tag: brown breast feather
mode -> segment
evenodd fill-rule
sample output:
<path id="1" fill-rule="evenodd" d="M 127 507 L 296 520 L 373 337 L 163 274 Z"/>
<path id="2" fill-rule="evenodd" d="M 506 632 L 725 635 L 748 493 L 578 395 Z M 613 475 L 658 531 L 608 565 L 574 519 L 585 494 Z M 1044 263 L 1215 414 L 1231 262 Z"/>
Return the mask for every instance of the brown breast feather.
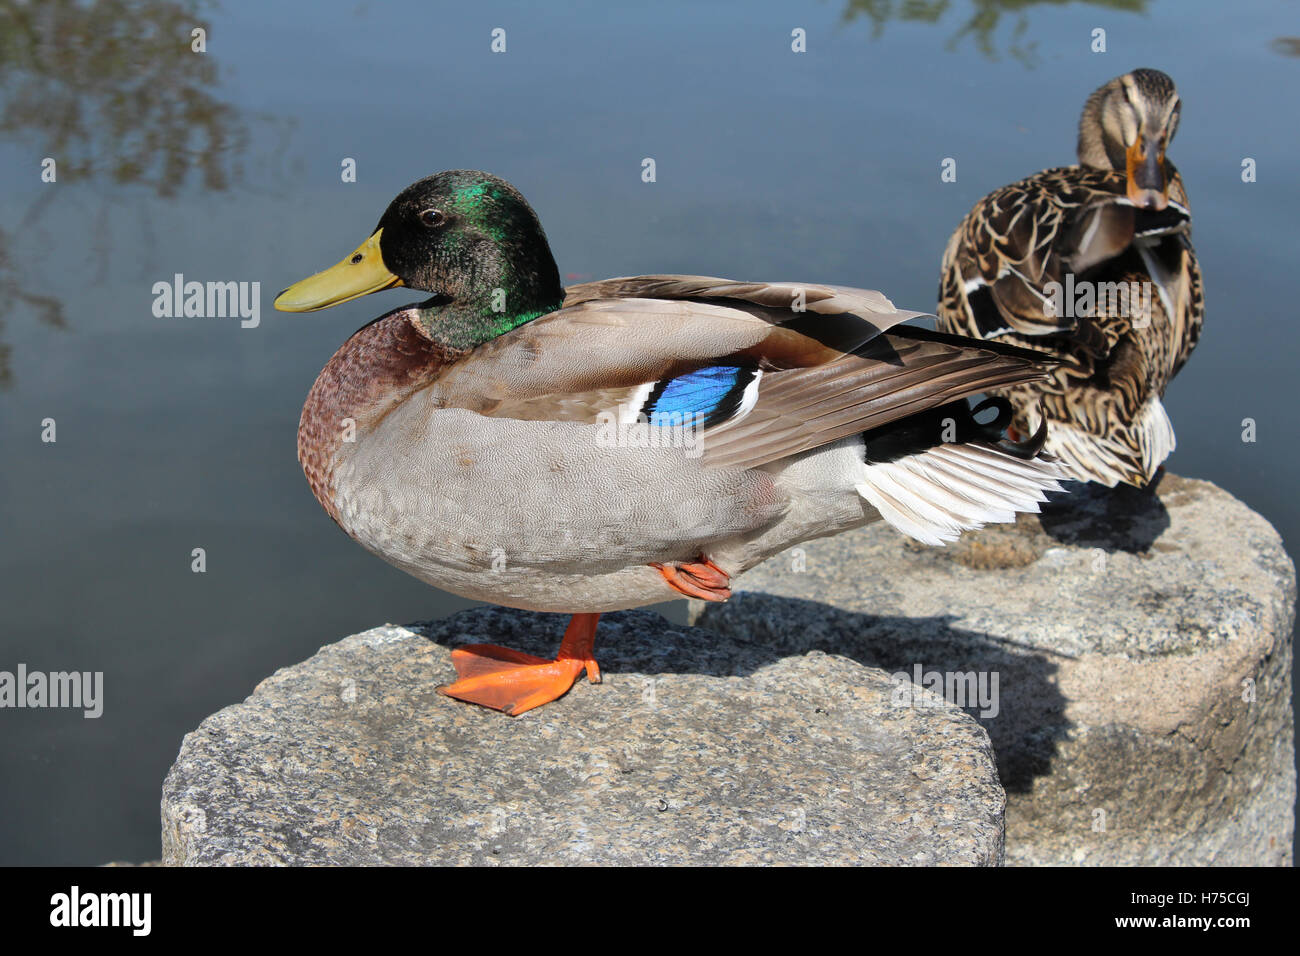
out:
<path id="1" fill-rule="evenodd" d="M 337 452 L 343 440 L 345 419 L 353 419 L 358 433 L 377 424 L 384 416 L 412 393 L 430 383 L 442 369 L 465 353 L 437 344 L 421 333 L 414 322 L 415 309 L 407 308 L 388 313 L 356 332 L 339 348 L 315 380 L 303 408 L 298 433 L 298 457 L 315 497 L 334 520 L 338 521 L 332 484 Z"/>

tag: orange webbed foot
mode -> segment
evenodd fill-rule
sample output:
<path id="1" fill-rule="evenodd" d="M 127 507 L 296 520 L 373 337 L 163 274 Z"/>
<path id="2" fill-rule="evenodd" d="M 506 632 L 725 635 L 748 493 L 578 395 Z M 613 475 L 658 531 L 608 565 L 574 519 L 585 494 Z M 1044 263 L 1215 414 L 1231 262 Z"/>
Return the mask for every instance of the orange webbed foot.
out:
<path id="1" fill-rule="evenodd" d="M 704 555 L 700 555 L 697 561 L 669 564 L 650 563 L 650 566 L 658 570 L 670 587 L 686 596 L 714 602 L 720 602 L 728 600 L 732 594 L 729 588 L 730 576 Z"/>
<path id="2" fill-rule="evenodd" d="M 575 614 L 569 624 L 556 659 L 548 660 L 500 646 L 487 644 L 470 645 L 452 650 L 452 661 L 460 680 L 438 688 L 439 693 L 516 716 L 563 696 L 572 686 L 584 669 L 591 683 L 599 683 L 601 679 L 599 668 L 592 655 L 596 625 L 600 614 Z"/>

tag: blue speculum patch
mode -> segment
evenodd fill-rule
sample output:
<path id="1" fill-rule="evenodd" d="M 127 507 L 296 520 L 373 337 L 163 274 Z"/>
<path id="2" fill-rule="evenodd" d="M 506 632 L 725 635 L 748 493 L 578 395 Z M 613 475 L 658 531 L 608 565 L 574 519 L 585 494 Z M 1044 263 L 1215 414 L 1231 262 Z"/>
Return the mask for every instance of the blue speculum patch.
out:
<path id="1" fill-rule="evenodd" d="M 687 423 L 707 427 L 724 421 L 735 413 L 740 406 L 746 388 L 754 378 L 755 370 L 751 368 L 728 366 L 718 366 L 701 369 L 657 384 L 648 397 L 642 412 L 653 425 L 669 425 Z"/>

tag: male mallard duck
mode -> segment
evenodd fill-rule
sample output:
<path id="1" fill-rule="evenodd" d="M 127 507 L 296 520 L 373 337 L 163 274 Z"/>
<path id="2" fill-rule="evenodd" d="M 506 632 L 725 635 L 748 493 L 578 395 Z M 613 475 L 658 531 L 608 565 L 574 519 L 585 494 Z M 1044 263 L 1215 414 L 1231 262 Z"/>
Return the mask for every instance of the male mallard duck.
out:
<path id="1" fill-rule="evenodd" d="M 940 330 L 1042 350 L 1062 361 L 1047 382 L 1018 385 L 1001 391 L 1014 405 L 1013 429 L 1032 434 L 1045 417 L 1049 422 L 1046 451 L 1059 458 L 1071 477 L 1113 486 L 1121 481 L 1144 487 L 1175 446 L 1174 430 L 1160 400 L 1169 382 L 1187 360 L 1199 336 L 1203 313 L 1201 275 L 1190 241 L 1190 213 L 1182 180 L 1165 154 L 1179 121 L 1180 101 L 1171 78 L 1157 70 L 1139 69 L 1106 83 L 1088 98 L 1080 123 L 1077 166 L 1050 169 L 993 192 L 977 203 L 949 240 L 943 259 L 938 308 Z"/>
<path id="2" fill-rule="evenodd" d="M 397 285 L 432 292 L 432 299 L 387 313 L 356 332 L 330 359 L 306 398 L 298 434 L 299 458 L 316 498 L 335 521 L 365 548 L 422 580 L 459 595 L 507 606 L 574 614 L 555 661 L 489 645 L 460 648 L 452 656 L 460 679 L 440 691 L 515 715 L 564 695 L 582 671 L 599 680 L 592 644 L 599 613 L 686 596 L 724 601 L 731 577 L 798 542 L 883 519 L 924 542 L 939 543 L 988 521 L 1010 521 L 1056 487 L 1054 466 L 1034 457 L 1041 442 L 999 442 L 1010 410 L 1002 403 L 997 421 L 981 425 L 964 399 L 983 390 L 1041 379 L 1039 355 L 895 324 L 917 314 L 898 310 L 878 292 L 828 286 L 737 282 L 698 276 L 648 276 L 607 280 L 564 289 L 538 217 L 512 185 L 481 171 L 449 171 L 418 181 L 393 200 L 370 237 L 344 261 L 281 292 L 276 308 L 308 312 Z"/>

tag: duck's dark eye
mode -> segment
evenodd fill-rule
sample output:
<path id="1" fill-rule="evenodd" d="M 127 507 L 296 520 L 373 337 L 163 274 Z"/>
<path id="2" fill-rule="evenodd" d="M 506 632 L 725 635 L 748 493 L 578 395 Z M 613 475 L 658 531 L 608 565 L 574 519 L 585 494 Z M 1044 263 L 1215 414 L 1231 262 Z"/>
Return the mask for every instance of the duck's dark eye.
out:
<path id="1" fill-rule="evenodd" d="M 351 257 L 350 262 L 354 264 L 360 263 L 363 259 L 363 254 L 358 252 Z"/>
<path id="2" fill-rule="evenodd" d="M 427 227 L 437 227 L 442 225 L 445 221 L 445 216 L 440 210 L 434 209 L 426 209 L 419 214 L 420 221 Z"/>

